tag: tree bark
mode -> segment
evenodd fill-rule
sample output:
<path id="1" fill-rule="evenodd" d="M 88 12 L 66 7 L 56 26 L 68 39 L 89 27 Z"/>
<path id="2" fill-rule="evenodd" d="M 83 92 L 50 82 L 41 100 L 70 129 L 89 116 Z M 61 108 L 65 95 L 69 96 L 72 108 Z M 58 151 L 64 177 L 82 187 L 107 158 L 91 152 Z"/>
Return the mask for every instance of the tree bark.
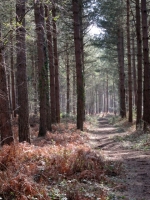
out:
<path id="1" fill-rule="evenodd" d="M 11 31 L 10 37 L 10 41 L 11 45 L 10 50 L 10 57 L 11 73 L 11 93 L 12 107 L 12 111 L 13 117 L 16 117 L 16 100 L 15 85 L 15 77 L 14 62 L 14 58 L 13 54 L 14 50 L 13 43 L 13 35 Z"/>
<path id="2" fill-rule="evenodd" d="M 83 119 L 85 122 L 85 78 L 84 80 L 85 73 L 84 58 L 84 37 L 83 22 L 83 0 L 80 0 L 79 3 L 79 19 L 80 27 L 79 25 L 80 29 L 80 33 L 81 49 L 81 59 L 82 63 L 83 77 L 83 82 L 84 92 L 83 96 L 84 94 L 83 98 L 84 96 L 83 113 Z"/>
<path id="3" fill-rule="evenodd" d="M 60 123 L 60 110 L 59 95 L 59 72 L 58 59 L 57 44 L 57 33 L 56 18 L 55 20 L 56 16 L 56 7 L 54 2 L 52 10 L 52 14 L 53 20 L 52 19 L 53 25 L 53 42 L 54 54 L 54 58 L 55 74 L 55 95 L 56 111 L 56 122 L 59 123 Z"/>
<path id="4" fill-rule="evenodd" d="M 83 130 L 83 125 L 84 107 L 84 93 L 83 76 L 82 62 L 81 53 L 81 48 L 80 31 L 79 14 L 79 0 L 72 0 L 73 15 L 74 31 L 74 36 L 75 52 L 76 68 L 77 86 L 77 129 Z"/>
<path id="5" fill-rule="evenodd" d="M 125 81 L 124 64 L 124 46 L 123 31 L 121 27 L 119 27 L 118 30 L 118 42 L 117 46 L 118 58 L 119 74 L 119 91 L 120 99 L 119 97 L 120 101 L 120 116 L 123 118 L 127 117 L 126 116 L 126 108 L 125 101 L 126 103 L 125 98 Z"/>
<path id="6" fill-rule="evenodd" d="M 51 131 L 52 130 L 51 123 L 51 119 L 50 104 L 50 99 L 49 86 L 48 71 L 48 61 L 47 50 L 47 46 L 46 41 L 45 39 L 44 52 L 44 57 L 45 55 L 44 61 L 45 71 L 46 69 L 45 73 L 46 77 L 45 75 L 46 87 L 46 119 L 47 117 L 46 122 L 46 126 L 48 131 Z"/>
<path id="7" fill-rule="evenodd" d="M 56 123 L 56 108 L 55 91 L 55 72 L 54 59 L 53 46 L 52 33 L 51 22 L 49 13 L 49 9 L 47 5 L 45 5 L 45 14 L 46 22 L 47 38 L 48 49 L 49 63 L 50 79 L 50 99 L 51 107 L 50 105 L 51 109 L 51 121 L 52 123 Z"/>
<path id="8" fill-rule="evenodd" d="M 136 76 L 137 78 L 136 73 L 136 68 L 135 64 L 136 66 L 135 53 L 135 44 L 134 37 L 135 37 L 133 33 L 132 35 L 132 63 L 133 69 L 132 67 L 133 71 L 132 69 L 133 75 L 133 84 L 134 98 L 134 102 L 133 102 L 135 109 L 137 105 L 137 83 Z"/>
<path id="9" fill-rule="evenodd" d="M 72 85 L 73 83 L 72 87 L 73 87 L 72 97 L 73 101 L 72 99 L 73 103 L 73 113 L 75 116 L 76 112 L 76 87 L 75 89 L 76 83 L 76 78 L 75 71 L 73 68 L 73 81 Z"/>
<path id="10" fill-rule="evenodd" d="M 109 107 L 109 97 L 108 84 L 108 73 L 107 71 L 106 84 L 106 102 L 107 100 L 106 107 L 106 113 L 108 113 Z"/>
<path id="11" fill-rule="evenodd" d="M 67 101 L 66 112 L 69 116 L 70 112 L 70 73 L 69 58 L 68 45 L 67 43 L 66 50 L 66 69 L 67 83 Z"/>
<path id="12" fill-rule="evenodd" d="M 47 89 L 46 84 L 46 72 L 45 59 L 44 50 L 45 46 L 44 33 L 44 12 L 42 3 L 40 1 L 36 1 L 36 3 L 34 3 L 34 8 L 35 20 L 37 37 L 37 41 L 38 59 L 38 64 L 39 82 L 39 92 L 40 110 L 40 122 L 39 133 L 38 137 L 47 135 L 46 134 L 46 129 L 47 115 L 46 108 L 47 110 L 46 103 L 46 97 L 47 99 L 46 92 Z"/>
<path id="13" fill-rule="evenodd" d="M 147 128 L 150 124 L 150 91 L 150 74 L 149 57 L 149 56 L 148 37 L 149 39 L 148 34 L 147 15 L 147 11 L 146 0 L 142 0 L 141 2 L 142 18 L 142 24 L 143 42 L 143 51 L 144 69 L 144 82 L 143 89 L 144 87 L 143 96 L 143 112 L 144 130 L 148 129 Z"/>
<path id="14" fill-rule="evenodd" d="M 25 30 L 25 1 L 23 0 L 17 0 L 16 3 L 16 22 L 17 26 L 16 31 L 16 40 L 17 60 L 17 79 L 18 99 L 18 104 L 19 120 L 18 118 L 19 126 L 19 142 L 21 142 L 26 141 L 30 143 L 30 139 L 29 122 L 29 117 L 28 98 L 27 80 L 26 69 L 26 54 L 25 35 L 26 31 Z"/>
<path id="15" fill-rule="evenodd" d="M 141 30 L 141 24 L 140 13 L 140 9 L 139 0 L 136 0 L 136 27 L 137 43 L 137 62 L 138 78 L 137 95 L 137 110 L 136 125 L 137 129 L 140 125 L 141 127 L 142 111 L 142 47 Z"/>
<path id="16" fill-rule="evenodd" d="M 129 112 L 128 121 L 131 122 L 132 122 L 133 118 L 132 117 L 132 80 L 131 65 L 131 52 L 130 37 L 130 13 L 129 15 L 130 11 L 130 7 L 129 0 L 127 0 L 127 51 L 128 67 L 128 84 L 129 98 L 128 102 Z"/>
<path id="17" fill-rule="evenodd" d="M 1 141 L 1 145 L 7 144 L 11 144 L 13 141 L 13 134 L 11 126 L 10 113 L 9 103 L 8 99 L 8 95 L 6 79 L 6 73 L 4 63 L 3 46 L 2 42 L 0 42 L 0 129 Z M 1 37 L 1 24 L 0 26 L 0 39 Z"/>

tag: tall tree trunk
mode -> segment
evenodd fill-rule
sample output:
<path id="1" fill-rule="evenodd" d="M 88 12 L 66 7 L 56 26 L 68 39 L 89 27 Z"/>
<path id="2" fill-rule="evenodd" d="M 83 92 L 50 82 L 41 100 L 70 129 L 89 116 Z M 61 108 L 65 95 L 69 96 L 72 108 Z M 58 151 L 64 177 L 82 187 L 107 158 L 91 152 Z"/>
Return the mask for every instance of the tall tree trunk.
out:
<path id="1" fill-rule="evenodd" d="M 56 7 L 55 2 L 54 2 L 52 10 L 52 14 L 53 20 L 52 19 L 53 25 L 53 42 L 54 54 L 54 58 L 55 74 L 55 94 L 56 110 L 56 122 L 59 123 L 60 123 L 60 110 L 59 95 L 59 72 L 58 59 L 57 44 L 57 33 L 56 18 L 55 20 L 56 16 Z"/>
<path id="2" fill-rule="evenodd" d="M 19 120 L 18 118 L 19 124 L 19 142 L 21 142 L 25 141 L 30 142 L 29 120 L 29 116 L 28 99 L 27 79 L 26 70 L 26 54 L 25 35 L 25 1 L 23 0 L 17 0 L 16 3 L 16 22 L 17 26 L 16 33 L 16 39 L 17 59 L 17 80 L 18 98 L 18 102 Z"/>
<path id="3" fill-rule="evenodd" d="M 95 113 L 98 114 L 98 103 L 97 92 L 97 88 L 95 88 Z"/>
<path id="4" fill-rule="evenodd" d="M 31 56 L 32 66 L 32 70 L 31 74 L 32 80 L 33 94 L 34 95 L 33 100 L 33 112 L 35 116 L 37 113 L 37 107 L 36 109 L 37 103 L 37 83 L 36 85 L 37 81 L 37 75 L 36 64 L 34 50 L 36 49 L 32 49 L 31 52 Z"/>
<path id="5" fill-rule="evenodd" d="M 137 129 L 141 124 L 142 114 L 142 47 L 141 30 L 141 24 L 140 13 L 140 9 L 139 0 L 136 0 L 136 26 L 137 42 L 137 62 L 138 78 L 137 99 L 137 110 L 136 125 Z"/>
<path id="6" fill-rule="evenodd" d="M 4 43 L 0 42 L 0 129 L 1 141 L 1 145 L 7 144 L 11 144 L 13 141 L 13 134 L 11 126 L 10 113 L 8 98 L 7 84 L 6 81 L 6 72 L 4 64 L 3 46 L 3 44 Z M 1 38 L 1 24 L 0 26 L 0 40 Z"/>
<path id="7" fill-rule="evenodd" d="M 34 115 L 37 115 L 38 109 L 38 82 L 37 84 L 38 76 L 38 70 L 36 58 L 36 53 L 33 53 L 37 51 L 34 49 L 32 54 L 33 58 L 32 57 L 33 61 L 33 71 L 34 75 L 33 78 L 34 76 L 33 81 L 34 95 Z M 36 46 L 36 44 L 34 41 L 33 45 Z"/>
<path id="8" fill-rule="evenodd" d="M 51 22 L 49 13 L 49 9 L 47 5 L 45 5 L 45 14 L 46 22 L 47 38 L 48 49 L 49 63 L 50 79 L 50 95 L 51 111 L 51 121 L 52 123 L 56 123 L 56 108 L 55 91 L 55 70 L 54 61 L 53 46 L 52 33 Z"/>
<path id="9" fill-rule="evenodd" d="M 109 97 L 108 84 L 108 72 L 107 72 L 106 85 L 106 102 L 107 100 L 106 107 L 106 113 L 108 113 L 109 103 Z"/>
<path id="10" fill-rule="evenodd" d="M 125 81 L 124 64 L 124 45 L 123 32 L 122 27 L 119 27 L 118 30 L 118 42 L 117 47 L 118 57 L 119 73 L 119 87 L 120 103 L 120 116 L 123 118 L 127 117 L 126 116 L 126 108 L 125 101 L 126 103 L 125 98 Z"/>
<path id="11" fill-rule="evenodd" d="M 38 59 L 38 63 L 39 81 L 39 92 L 40 110 L 40 122 L 39 133 L 38 137 L 47 135 L 46 134 L 46 129 L 47 115 L 46 108 L 47 110 L 46 104 L 46 100 L 47 96 L 46 91 L 47 90 L 46 83 L 46 76 L 47 76 L 46 72 L 45 59 L 44 50 L 45 46 L 44 31 L 44 12 L 42 3 L 40 1 L 36 1 L 35 5 L 34 3 L 35 20 L 37 37 L 37 41 Z"/>
<path id="12" fill-rule="evenodd" d="M 73 68 L 73 83 L 72 87 L 73 87 L 72 97 L 73 101 L 72 99 L 73 103 L 73 113 L 75 116 L 76 112 L 76 87 L 75 89 L 76 83 L 76 78 L 75 71 Z"/>
<path id="13" fill-rule="evenodd" d="M 8 95 L 9 107 L 11 111 L 12 114 L 12 106 L 11 91 L 11 72 L 9 68 L 7 67 L 9 63 L 6 63 L 6 75 L 7 85 Z M 3 59 L 7 61 L 6 62 L 8 61 L 8 57 L 7 56 Z"/>
<path id="14" fill-rule="evenodd" d="M 16 87 L 15 80 L 15 76 L 14 61 L 14 47 L 13 36 L 13 32 L 14 34 L 13 29 L 10 33 L 10 60 L 11 76 L 11 98 L 12 104 L 11 102 L 12 106 L 12 117 L 16 117 L 16 93 L 15 88 L 16 90 L 15 85 Z M 10 25 L 12 29 L 13 23 L 13 10 L 14 9 L 10 8 Z M 10 5 L 13 6 L 13 3 Z"/>
<path id="15" fill-rule="evenodd" d="M 49 73 L 48 68 L 48 62 L 47 49 L 47 45 L 45 37 L 44 39 L 44 58 L 45 74 L 46 90 L 46 119 L 47 117 L 46 122 L 46 126 L 48 131 L 51 131 L 52 130 L 51 123 L 51 119 L 50 104 L 50 97 L 49 90 L 49 86 L 48 71 Z"/>
<path id="16" fill-rule="evenodd" d="M 113 112 L 116 116 L 116 92 L 114 82 L 113 80 Z"/>
<path id="17" fill-rule="evenodd" d="M 76 68 L 77 86 L 77 129 L 83 130 L 83 124 L 84 106 L 84 93 L 83 76 L 82 62 L 81 55 L 81 48 L 80 31 L 79 14 L 79 0 L 72 0 L 73 14 L 74 32 L 74 36 L 75 52 Z"/>
<path id="18" fill-rule="evenodd" d="M 12 108 L 12 112 L 14 117 L 16 117 L 16 101 L 15 86 L 15 75 L 14 62 L 14 58 L 13 54 L 14 50 L 13 43 L 13 34 L 11 31 L 10 37 L 10 41 L 11 45 L 10 50 L 10 57 L 11 73 L 11 92 Z"/>
<path id="19" fill-rule="evenodd" d="M 102 93 L 102 89 L 100 87 L 98 91 L 99 105 L 99 113 L 103 112 L 102 111 L 102 106 L 103 100 L 102 102 L 103 98 L 101 97 L 103 97 Z"/>
<path id="20" fill-rule="evenodd" d="M 150 72 L 149 59 L 149 55 L 148 38 L 149 38 L 148 35 L 147 17 L 147 11 L 146 0 L 142 0 L 141 2 L 142 18 L 142 24 L 143 42 L 143 51 L 144 69 L 144 81 L 143 102 L 143 114 L 144 126 L 144 130 L 146 130 L 148 126 L 149 125 L 150 125 L 150 92 Z"/>
<path id="21" fill-rule="evenodd" d="M 129 98 L 128 102 L 129 104 L 128 103 L 129 108 L 129 112 L 128 121 L 131 122 L 132 122 L 133 118 L 132 120 L 132 80 L 131 65 L 131 52 L 130 37 L 130 13 L 129 15 L 130 11 L 130 7 L 129 0 L 127 0 L 127 49 L 128 65 L 128 84 Z"/>
<path id="22" fill-rule="evenodd" d="M 79 25 L 80 29 L 80 33 L 81 49 L 81 59 L 82 63 L 83 77 L 83 82 L 84 92 L 83 96 L 84 94 L 83 98 L 84 96 L 83 113 L 83 119 L 85 122 L 85 81 L 84 77 L 85 73 L 84 58 L 84 37 L 83 22 L 83 0 L 80 0 L 79 3 L 79 19 L 80 27 Z"/>
<path id="23" fill-rule="evenodd" d="M 106 97 L 105 84 L 105 80 L 103 80 L 103 111 L 105 114 L 106 110 Z"/>
<path id="24" fill-rule="evenodd" d="M 136 68 L 135 63 L 136 65 L 135 56 L 135 45 L 134 38 L 134 34 L 132 34 L 132 59 L 133 73 L 133 83 L 134 97 L 134 105 L 136 108 L 137 104 L 137 87 L 136 72 Z"/>
<path id="25" fill-rule="evenodd" d="M 66 112 L 69 116 L 70 112 L 70 72 L 69 59 L 68 44 L 66 46 L 66 69 L 67 83 L 67 103 Z"/>

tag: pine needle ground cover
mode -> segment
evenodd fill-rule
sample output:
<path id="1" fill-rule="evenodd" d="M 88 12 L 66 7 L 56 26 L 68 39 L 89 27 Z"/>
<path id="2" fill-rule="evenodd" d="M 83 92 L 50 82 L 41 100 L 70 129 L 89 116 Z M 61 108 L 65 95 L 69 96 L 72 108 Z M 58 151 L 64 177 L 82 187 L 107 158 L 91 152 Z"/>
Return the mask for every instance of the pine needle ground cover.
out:
<path id="1" fill-rule="evenodd" d="M 101 156 L 97 156 L 95 152 L 87 145 L 88 139 L 85 133 L 76 130 L 74 124 L 61 124 L 53 126 L 53 132 L 48 132 L 46 138 L 36 138 L 37 132 L 36 126 L 32 131 L 32 135 L 33 139 L 31 144 L 25 143 L 18 143 L 16 140 L 15 145 L 8 146 L 4 145 L 0 150 L 0 195 L 1 199 L 12 200 L 52 200 L 104 200 L 109 199 L 107 194 L 109 190 L 106 185 L 112 183 L 109 178 L 110 168 L 103 160 Z M 110 171 L 116 170 L 116 166 Z"/>

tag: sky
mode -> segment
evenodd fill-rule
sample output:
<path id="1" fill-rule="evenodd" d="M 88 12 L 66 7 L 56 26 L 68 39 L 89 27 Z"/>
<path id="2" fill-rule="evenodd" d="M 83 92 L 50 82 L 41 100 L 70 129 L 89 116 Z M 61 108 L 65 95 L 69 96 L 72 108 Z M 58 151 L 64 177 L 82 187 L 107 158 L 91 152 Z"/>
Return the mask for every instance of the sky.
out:
<path id="1" fill-rule="evenodd" d="M 94 35 L 102 33 L 102 30 L 95 25 L 91 25 L 89 28 L 89 33 L 90 35 Z"/>

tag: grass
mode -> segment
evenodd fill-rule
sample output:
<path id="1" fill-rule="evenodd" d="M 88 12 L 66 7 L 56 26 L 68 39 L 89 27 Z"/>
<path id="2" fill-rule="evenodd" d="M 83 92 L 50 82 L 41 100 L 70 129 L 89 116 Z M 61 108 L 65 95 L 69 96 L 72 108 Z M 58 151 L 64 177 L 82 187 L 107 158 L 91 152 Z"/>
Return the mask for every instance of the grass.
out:
<path id="1" fill-rule="evenodd" d="M 136 130 L 135 124 L 135 120 L 133 123 L 129 123 L 126 118 L 122 120 L 120 117 L 111 117 L 109 120 L 110 124 L 114 124 L 112 125 L 117 128 L 117 131 L 115 132 L 122 133 L 127 133 L 123 135 L 116 136 L 113 138 L 115 142 L 116 141 L 121 142 L 123 147 L 136 150 L 142 150 L 147 151 L 145 150 L 150 150 L 150 131 L 148 131 L 145 133 L 141 130 Z M 112 123 L 113 122 L 115 123 Z"/>

